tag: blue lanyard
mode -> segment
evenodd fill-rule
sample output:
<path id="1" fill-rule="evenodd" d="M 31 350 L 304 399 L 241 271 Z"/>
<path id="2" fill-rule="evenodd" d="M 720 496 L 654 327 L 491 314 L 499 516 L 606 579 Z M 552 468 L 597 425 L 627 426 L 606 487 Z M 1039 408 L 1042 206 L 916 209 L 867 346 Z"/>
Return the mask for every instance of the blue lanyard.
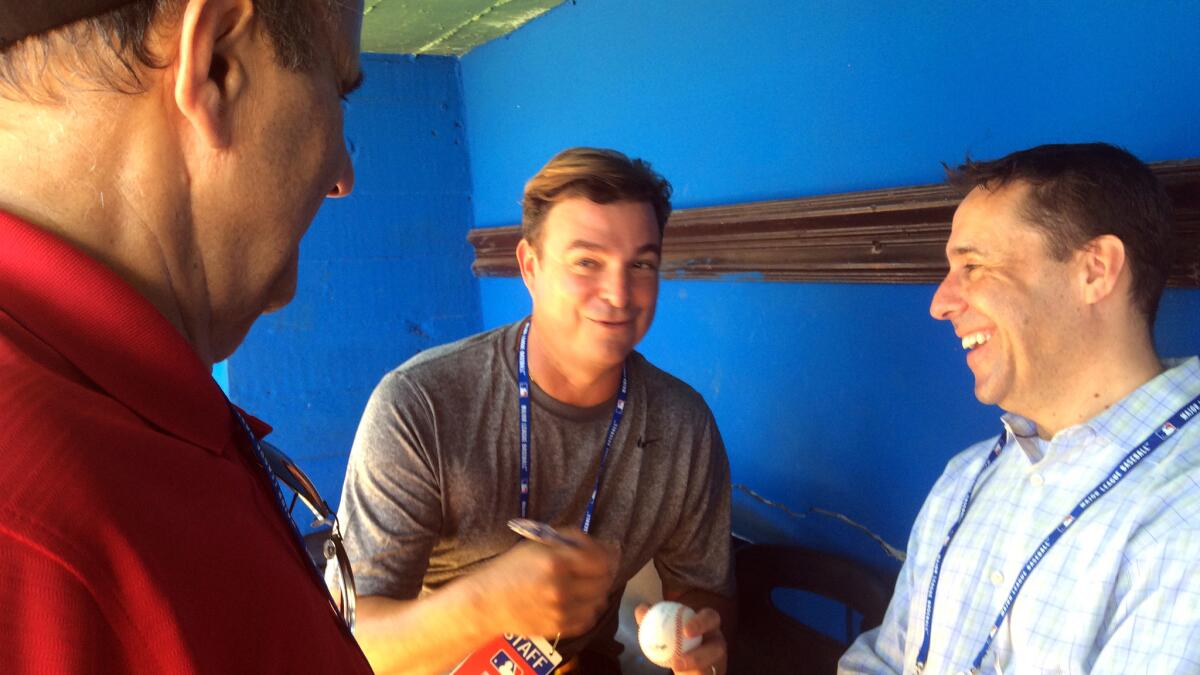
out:
<path id="1" fill-rule="evenodd" d="M 527 519 L 530 487 L 531 438 L 530 425 L 531 421 L 530 384 L 528 369 L 528 338 L 531 322 L 526 322 L 520 337 L 518 359 L 518 391 L 520 434 L 520 516 Z M 597 475 L 586 509 L 581 528 L 585 534 L 590 530 L 595 505 L 608 454 L 620 425 L 626 402 L 628 389 L 627 370 L 623 365 L 621 381 L 615 407 L 604 443 Z"/>
<path id="2" fill-rule="evenodd" d="M 336 614 L 340 614 L 332 595 L 332 591 L 326 586 L 323 575 L 309 556 L 302 536 L 295 522 L 288 512 L 287 502 L 280 488 L 278 480 L 270 466 L 260 441 L 250 428 L 244 417 L 234 405 L 230 403 L 230 408 L 244 433 L 249 439 L 260 468 L 265 472 L 276 498 L 276 504 L 285 521 L 289 524 L 294 540 L 299 547 L 307 566 L 316 577 L 318 584 L 325 593 Z M 348 628 L 344 622 L 339 620 L 339 624 Z"/>
<path id="3" fill-rule="evenodd" d="M 984 658 L 1027 578 L 1049 551 L 1086 510 L 1118 484 L 1128 473 L 1179 429 L 1188 423 L 1200 410 L 1200 395 L 1179 410 L 1122 459 L 1103 481 L 1083 498 L 1044 539 L 1024 565 L 975 659 L 969 672 L 974 674 L 979 672 Z M 974 492 L 983 474 L 1000 454 L 1006 444 L 1007 432 L 1002 432 L 995 446 L 983 464 L 963 502 L 957 520 L 953 523 L 934 563 L 924 619 L 924 637 L 915 664 L 917 674 L 924 669 L 928 656 L 935 596 L 943 560 L 951 542 L 964 519 Z"/>

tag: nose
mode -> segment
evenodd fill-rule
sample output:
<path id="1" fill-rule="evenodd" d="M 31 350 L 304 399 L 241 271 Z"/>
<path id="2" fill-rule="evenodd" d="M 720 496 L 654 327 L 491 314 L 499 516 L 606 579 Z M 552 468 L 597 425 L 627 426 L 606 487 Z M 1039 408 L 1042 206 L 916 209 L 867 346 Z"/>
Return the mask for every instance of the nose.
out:
<path id="1" fill-rule="evenodd" d="M 624 308 L 628 305 L 630 296 L 630 276 L 628 270 L 622 266 L 615 266 L 604 274 L 601 290 L 601 298 L 611 306 L 617 308 Z"/>
<path id="2" fill-rule="evenodd" d="M 949 320 L 959 315 L 964 311 L 966 304 L 962 296 L 952 273 L 948 273 L 936 289 L 930 305 L 930 313 L 933 318 L 940 320 Z"/>
<path id="3" fill-rule="evenodd" d="M 352 158 L 351 159 L 344 143 L 343 142 L 341 153 L 341 169 L 335 183 L 328 192 L 327 196 L 333 198 L 339 198 L 348 196 L 353 190 L 355 179 L 355 175 Z"/>

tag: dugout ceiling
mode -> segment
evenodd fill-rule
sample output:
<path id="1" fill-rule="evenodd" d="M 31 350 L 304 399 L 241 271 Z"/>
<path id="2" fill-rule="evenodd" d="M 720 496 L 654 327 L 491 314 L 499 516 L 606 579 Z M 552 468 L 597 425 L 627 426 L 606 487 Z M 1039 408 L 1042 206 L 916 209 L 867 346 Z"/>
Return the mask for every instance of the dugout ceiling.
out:
<path id="1" fill-rule="evenodd" d="M 462 55 L 479 45 L 507 34 L 559 4 L 564 0 L 366 0 L 363 19 L 362 50 L 368 52 L 410 54 Z"/>

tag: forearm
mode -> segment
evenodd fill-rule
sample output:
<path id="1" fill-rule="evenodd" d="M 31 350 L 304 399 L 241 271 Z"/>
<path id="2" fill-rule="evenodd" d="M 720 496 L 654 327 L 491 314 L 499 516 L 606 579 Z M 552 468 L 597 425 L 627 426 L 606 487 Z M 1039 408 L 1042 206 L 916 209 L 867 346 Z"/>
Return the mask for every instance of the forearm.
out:
<path id="1" fill-rule="evenodd" d="M 462 578 L 420 599 L 403 601 L 381 596 L 365 596 L 358 599 L 356 637 L 376 673 L 380 675 L 412 675 L 435 674 L 447 672 L 473 651 L 502 632 L 498 626 L 491 625 L 492 612 L 488 610 L 483 592 L 468 578 Z"/>

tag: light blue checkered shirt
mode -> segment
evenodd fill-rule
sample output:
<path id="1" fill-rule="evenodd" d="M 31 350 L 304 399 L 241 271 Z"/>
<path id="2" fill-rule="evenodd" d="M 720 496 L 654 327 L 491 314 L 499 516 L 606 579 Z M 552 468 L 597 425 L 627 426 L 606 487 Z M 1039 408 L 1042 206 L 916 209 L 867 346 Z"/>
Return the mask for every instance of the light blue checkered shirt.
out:
<path id="1" fill-rule="evenodd" d="M 1118 486 L 1088 509 L 1031 573 L 984 660 L 982 673 L 1200 673 L 1200 420 L 1191 421 L 1130 472 Z M 944 559 L 936 600 L 929 656 L 924 672 L 928 675 L 967 671 L 982 645 L 1021 568 L 1048 533 L 1134 448 L 1200 391 L 1200 361 L 1195 356 L 1172 367 L 1090 421 L 1059 432 L 1051 441 L 1038 440 L 1033 422 L 1010 413 L 1002 418 L 1010 438 L 1004 451 L 980 481 L 966 517 Z M 995 443 L 995 438 L 976 444 L 954 458 L 927 498 L 910 535 L 908 554 L 882 627 L 861 635 L 840 662 L 839 673 L 913 673 L 923 633 L 926 598 L 935 559 L 968 490 Z"/>

